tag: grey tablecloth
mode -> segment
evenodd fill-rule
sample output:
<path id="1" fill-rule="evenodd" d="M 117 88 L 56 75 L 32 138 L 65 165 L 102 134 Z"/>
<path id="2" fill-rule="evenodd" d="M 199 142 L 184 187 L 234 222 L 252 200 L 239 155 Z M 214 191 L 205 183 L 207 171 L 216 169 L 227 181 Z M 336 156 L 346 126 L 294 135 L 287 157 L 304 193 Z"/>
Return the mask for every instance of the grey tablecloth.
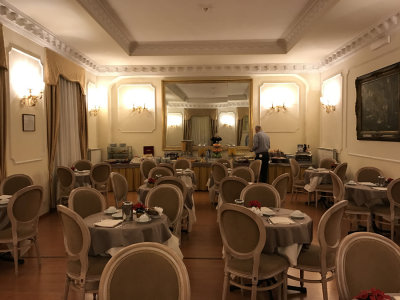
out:
<path id="1" fill-rule="evenodd" d="M 112 228 L 95 227 L 93 223 L 109 218 L 109 219 L 113 218 L 101 212 L 87 217 L 84 220 L 88 227 L 91 235 L 91 245 L 89 251 L 89 255 L 99 255 L 105 253 L 108 249 L 116 247 L 122 247 L 141 242 L 153 242 L 164 243 L 171 237 L 171 233 L 168 227 L 168 223 L 166 215 L 162 215 L 160 219 L 154 219 L 148 223 L 137 223 L 134 221 L 121 223 L 123 225 Z"/>
<path id="2" fill-rule="evenodd" d="M 378 190 L 371 187 L 359 184 L 353 185 L 345 184 L 345 197 L 344 199 L 352 201 L 359 206 L 366 206 L 370 208 L 378 204 L 385 204 L 389 202 L 387 195 L 387 190 Z"/>
<path id="3" fill-rule="evenodd" d="M 146 186 L 148 185 L 144 184 L 138 188 L 138 201 L 144 204 L 145 202 L 146 197 L 148 193 L 152 188 Z M 184 200 L 184 204 L 190 209 L 194 208 L 193 207 L 193 188 L 188 188 L 186 197 Z"/>
<path id="4" fill-rule="evenodd" d="M 266 230 L 266 244 L 263 250 L 264 253 L 274 253 L 277 247 L 285 247 L 289 246 L 293 244 L 309 244 L 312 242 L 313 232 L 313 223 L 311 218 L 307 215 L 302 219 L 294 219 L 295 224 L 270 224 L 265 217 L 262 217 Z M 281 208 L 277 211 L 276 216 L 289 216 L 294 210 L 285 209 Z"/>
<path id="5" fill-rule="evenodd" d="M 86 171 L 74 172 L 75 174 L 75 187 L 77 187 L 90 186 L 91 182 L 90 181 L 90 171 L 88 170 Z"/>

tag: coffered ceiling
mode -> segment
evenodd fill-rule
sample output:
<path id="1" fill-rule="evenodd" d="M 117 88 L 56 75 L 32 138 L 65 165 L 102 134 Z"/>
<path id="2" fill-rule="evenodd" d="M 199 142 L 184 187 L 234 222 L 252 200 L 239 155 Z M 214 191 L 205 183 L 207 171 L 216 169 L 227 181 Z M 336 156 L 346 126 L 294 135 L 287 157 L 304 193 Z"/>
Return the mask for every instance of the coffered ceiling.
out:
<path id="1" fill-rule="evenodd" d="M 210 69 L 266 71 L 293 70 L 314 70 L 333 63 L 378 39 L 384 38 L 399 29 L 400 9 L 399 0 L 151 0 L 145 1 L 117 0 L 10 0 L 0 0 L 0 20 L 3 24 L 43 45 L 70 57 L 95 72 L 139 72 L 191 70 Z"/>

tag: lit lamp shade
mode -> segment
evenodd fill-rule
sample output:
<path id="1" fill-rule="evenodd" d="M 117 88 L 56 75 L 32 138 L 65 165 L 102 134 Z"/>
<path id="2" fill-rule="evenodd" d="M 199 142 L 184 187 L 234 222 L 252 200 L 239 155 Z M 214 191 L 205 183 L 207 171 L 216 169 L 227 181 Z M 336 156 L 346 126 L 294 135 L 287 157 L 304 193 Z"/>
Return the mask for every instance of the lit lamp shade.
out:
<path id="1" fill-rule="evenodd" d="M 167 118 L 167 126 L 170 127 L 178 127 L 182 126 L 182 114 L 180 113 L 168 113 Z"/>
<path id="2" fill-rule="evenodd" d="M 341 99 L 341 91 L 342 77 L 340 74 L 335 76 L 324 81 L 322 85 L 322 95 L 320 99 L 322 106 L 325 110 L 328 114 L 329 113 L 336 110 L 336 106 L 340 103 Z"/>

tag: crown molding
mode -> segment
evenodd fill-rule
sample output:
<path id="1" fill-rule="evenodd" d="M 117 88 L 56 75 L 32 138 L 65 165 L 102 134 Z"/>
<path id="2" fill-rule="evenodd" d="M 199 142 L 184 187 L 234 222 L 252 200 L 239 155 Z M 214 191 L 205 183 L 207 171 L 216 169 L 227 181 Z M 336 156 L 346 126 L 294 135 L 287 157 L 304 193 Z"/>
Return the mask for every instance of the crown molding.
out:
<path id="1" fill-rule="evenodd" d="M 109 3 L 105 0 L 76 0 L 92 17 L 120 46 L 128 55 L 132 54 L 134 43 L 132 42 L 133 38 L 130 34 L 128 29 L 125 26 Z"/>
<path id="2" fill-rule="evenodd" d="M 340 0 L 311 0 L 305 7 L 299 15 L 290 25 L 281 38 L 285 41 L 287 52 L 294 47 L 295 44 L 299 41 L 302 36 L 315 20 L 322 16 L 325 12 Z"/>
<path id="3" fill-rule="evenodd" d="M 356 37 L 329 54 L 322 60 L 321 65 L 321 70 L 325 69 L 329 66 L 337 63 L 354 54 L 361 49 L 382 38 L 389 35 L 393 32 L 400 29 L 400 11 L 399 11 L 363 32 Z"/>
<path id="4" fill-rule="evenodd" d="M 86 69 L 91 71 L 95 71 L 97 67 L 97 64 L 87 56 L 75 49 L 71 47 L 48 30 L 32 19 L 18 10 L 6 1 L 0 0 L 0 19 L 2 23 L 16 32 L 42 46 L 49 48 L 62 55 L 69 58 Z"/>
<path id="5" fill-rule="evenodd" d="M 249 107 L 249 103 L 247 99 L 246 101 L 240 101 L 217 103 L 197 103 L 177 102 L 168 102 L 168 106 L 170 107 L 177 108 L 195 108 L 199 109 L 204 108 L 222 108 L 243 107 Z"/>

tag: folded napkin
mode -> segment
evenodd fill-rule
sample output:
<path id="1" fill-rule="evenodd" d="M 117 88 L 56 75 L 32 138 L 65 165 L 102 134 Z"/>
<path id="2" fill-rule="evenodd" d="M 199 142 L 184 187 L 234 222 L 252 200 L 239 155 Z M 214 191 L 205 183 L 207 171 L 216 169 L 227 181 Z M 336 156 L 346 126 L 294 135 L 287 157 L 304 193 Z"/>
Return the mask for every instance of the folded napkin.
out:
<path id="1" fill-rule="evenodd" d="M 258 216 L 262 216 L 263 214 L 260 209 L 259 209 L 255 207 L 251 207 L 251 211 L 258 215 Z"/>
<path id="2" fill-rule="evenodd" d="M 351 185 L 355 185 L 358 183 L 352 180 L 351 180 L 347 182 L 347 184 Z"/>
<path id="3" fill-rule="evenodd" d="M 261 207 L 261 209 L 260 209 L 263 215 L 275 215 L 275 212 L 271 209 L 267 207 Z"/>
<path id="4" fill-rule="evenodd" d="M 163 214 L 163 208 L 161 207 L 154 207 L 154 210 L 156 210 L 160 216 Z"/>
<path id="5" fill-rule="evenodd" d="M 377 185 L 371 182 L 357 182 L 361 185 L 368 186 L 375 186 Z"/>
<path id="6" fill-rule="evenodd" d="M 3 199 L 8 199 L 12 197 L 12 195 L 8 195 L 4 194 L 5 195 L 0 195 L 0 199 L 5 200 Z"/>
<path id="7" fill-rule="evenodd" d="M 148 222 L 152 219 L 146 214 L 142 214 L 139 218 L 136 219 L 137 222 L 142 223 Z"/>
<path id="8" fill-rule="evenodd" d="M 122 220 L 106 219 L 99 222 L 94 223 L 94 225 L 98 227 L 102 227 L 111 228 L 116 226 L 122 223 L 123 222 Z"/>
<path id="9" fill-rule="evenodd" d="M 304 217 L 304 213 L 299 210 L 297 210 L 293 211 L 290 215 L 291 217 L 300 218 Z"/>
<path id="10" fill-rule="evenodd" d="M 294 224 L 295 222 L 289 218 L 287 217 L 280 217 L 276 216 L 274 217 L 270 217 L 269 220 L 274 224 Z"/>

